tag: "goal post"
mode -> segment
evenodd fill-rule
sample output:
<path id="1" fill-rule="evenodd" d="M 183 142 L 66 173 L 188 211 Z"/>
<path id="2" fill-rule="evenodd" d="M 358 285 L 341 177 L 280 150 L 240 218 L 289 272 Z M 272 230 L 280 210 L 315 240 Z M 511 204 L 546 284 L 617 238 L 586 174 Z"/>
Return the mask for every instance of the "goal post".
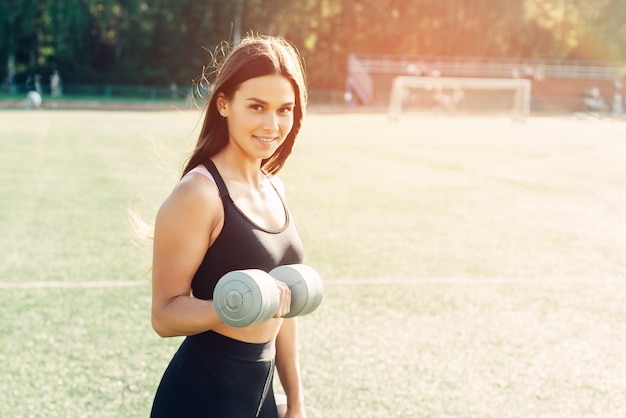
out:
<path id="1" fill-rule="evenodd" d="M 514 121 L 524 121 L 530 115 L 531 84 L 530 80 L 524 79 L 488 78 L 467 78 L 400 76 L 394 78 L 390 95 L 388 112 L 390 120 L 397 120 L 403 111 L 405 104 L 410 98 L 412 92 L 419 92 L 426 93 L 438 107 L 455 109 L 471 92 L 476 96 L 486 92 L 507 91 L 512 95 L 512 99 L 505 102 L 505 106 L 510 106 L 510 115 Z M 420 102 L 416 105 L 420 109 Z"/>

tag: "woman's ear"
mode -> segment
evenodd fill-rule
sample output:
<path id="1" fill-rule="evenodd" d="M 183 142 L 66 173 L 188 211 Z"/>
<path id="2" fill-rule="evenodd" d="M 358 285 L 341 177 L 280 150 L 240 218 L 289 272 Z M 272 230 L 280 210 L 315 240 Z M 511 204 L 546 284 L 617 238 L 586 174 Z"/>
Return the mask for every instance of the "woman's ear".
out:
<path id="1" fill-rule="evenodd" d="M 228 116 L 227 114 L 228 100 L 224 94 L 220 92 L 217 97 L 216 104 L 218 113 L 223 117 L 223 118 Z"/>

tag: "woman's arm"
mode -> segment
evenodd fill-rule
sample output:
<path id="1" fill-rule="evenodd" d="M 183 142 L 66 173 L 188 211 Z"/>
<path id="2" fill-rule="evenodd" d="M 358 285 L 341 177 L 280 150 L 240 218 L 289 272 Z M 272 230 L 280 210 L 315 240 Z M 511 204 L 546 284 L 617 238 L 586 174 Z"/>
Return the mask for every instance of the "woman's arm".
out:
<path id="1" fill-rule="evenodd" d="M 156 332 L 163 337 L 190 335 L 206 331 L 222 324 L 211 302 L 191 297 L 191 281 L 211 242 L 215 239 L 214 234 L 223 216 L 222 206 L 218 191 L 210 181 L 197 174 L 184 177 L 160 208 L 155 223 L 152 274 L 152 325 Z"/>
<path id="2" fill-rule="evenodd" d="M 298 350 L 298 327 L 297 318 L 284 319 L 276 340 L 276 366 L 282 386 L 287 397 L 287 412 L 284 418 L 306 417 L 300 373 Z"/>

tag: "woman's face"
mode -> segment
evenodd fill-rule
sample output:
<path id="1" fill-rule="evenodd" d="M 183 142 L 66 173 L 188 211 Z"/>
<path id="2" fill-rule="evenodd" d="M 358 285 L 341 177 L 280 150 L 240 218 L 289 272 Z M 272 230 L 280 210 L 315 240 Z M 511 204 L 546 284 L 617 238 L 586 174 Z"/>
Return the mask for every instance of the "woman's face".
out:
<path id="1" fill-rule="evenodd" d="M 248 158 L 258 160 L 269 158 L 283 142 L 293 127 L 294 119 L 295 92 L 291 83 L 288 79 L 280 75 L 269 75 L 249 79 L 241 84 L 230 101 L 223 96 L 219 95 L 217 103 L 219 112 L 226 117 L 229 135 L 229 146 L 238 149 Z"/>

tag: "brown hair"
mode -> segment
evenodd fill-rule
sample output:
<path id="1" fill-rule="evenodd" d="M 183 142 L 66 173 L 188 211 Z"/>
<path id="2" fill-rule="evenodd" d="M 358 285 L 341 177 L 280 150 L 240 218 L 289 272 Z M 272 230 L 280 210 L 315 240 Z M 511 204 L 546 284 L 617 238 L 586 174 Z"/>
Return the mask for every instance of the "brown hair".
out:
<path id="1" fill-rule="evenodd" d="M 300 57 L 295 47 L 287 41 L 279 37 L 250 36 L 243 39 L 238 46 L 233 48 L 215 72 L 216 76 L 212 89 L 210 99 L 206 105 L 203 126 L 194 150 L 183 170 L 183 176 L 196 166 L 208 160 L 224 148 L 227 144 L 229 139 L 226 121 L 220 115 L 217 108 L 217 97 L 221 92 L 226 98 L 231 99 L 241 84 L 250 79 L 262 76 L 277 74 L 286 77 L 291 83 L 295 92 L 294 123 L 285 140 L 272 156 L 262 161 L 261 168 L 271 174 L 277 173 L 283 166 L 287 158 L 291 154 L 295 139 L 301 128 L 307 100 L 307 95 L 303 65 Z M 206 77 L 202 78 L 206 82 Z"/>

